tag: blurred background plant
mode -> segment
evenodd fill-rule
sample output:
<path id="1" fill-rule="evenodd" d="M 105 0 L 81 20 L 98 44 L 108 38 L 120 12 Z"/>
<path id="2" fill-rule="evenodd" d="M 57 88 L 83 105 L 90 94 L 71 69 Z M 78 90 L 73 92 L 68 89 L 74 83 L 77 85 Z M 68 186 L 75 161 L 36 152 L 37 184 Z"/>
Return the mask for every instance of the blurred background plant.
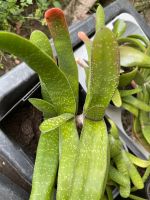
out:
<path id="1" fill-rule="evenodd" d="M 43 19 L 43 14 L 46 9 L 50 7 L 57 7 L 62 8 L 62 6 L 64 6 L 63 0 L 11 0 L 3 1 L 5 0 L 0 0 L 0 30 L 9 31 L 14 32 L 28 38 L 31 32 L 35 29 L 39 29 L 45 32 L 46 32 L 46 28 L 44 27 L 45 23 Z M 0 52 L 0 75 L 2 75 L 20 62 L 17 58 L 11 55 L 3 53 Z"/>
<path id="2" fill-rule="evenodd" d="M 31 0 L 8 0 L 6 1 L 0 0 L 0 28 L 1 30 L 14 31 L 18 26 L 21 27 L 23 23 L 24 23 L 29 20 L 34 19 L 40 21 L 43 25 L 43 21 L 42 20 L 44 11 L 49 7 L 62 7 L 60 1 L 54 0 L 35 0 L 37 1 Z"/>
<path id="3" fill-rule="evenodd" d="M 16 22 L 17 23 L 18 21 L 23 22 L 24 20 L 24 15 L 23 17 L 22 13 L 28 6 L 32 4 L 32 0 L 20 0 L 19 2 L 16 0 L 9 0 L 5 1 L 1 0 L 0 3 L 0 29 L 3 30 L 8 30 L 10 31 Z"/>

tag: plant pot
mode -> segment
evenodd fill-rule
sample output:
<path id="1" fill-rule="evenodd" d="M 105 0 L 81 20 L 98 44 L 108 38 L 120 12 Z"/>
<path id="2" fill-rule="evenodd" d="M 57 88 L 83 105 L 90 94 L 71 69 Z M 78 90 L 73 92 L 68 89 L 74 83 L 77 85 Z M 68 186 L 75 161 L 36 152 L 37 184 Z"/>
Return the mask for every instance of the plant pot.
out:
<path id="1" fill-rule="evenodd" d="M 1 171 L 12 180 L 23 188 L 28 192 L 30 192 L 31 182 L 33 170 L 34 162 L 34 156 L 29 153 L 28 149 L 24 148 L 19 142 L 15 141 L 13 137 L 9 136 L 13 133 L 10 134 L 7 128 L 8 124 L 8 120 L 12 117 L 13 119 L 13 114 L 17 112 L 21 108 L 27 109 L 25 108 L 31 105 L 27 101 L 31 95 L 36 97 L 40 95 L 40 87 L 37 76 L 29 67 L 23 63 L 0 78 L 0 116 L 1 126 L 0 137 L 3 139 L 0 139 L 1 143 L 0 148 L 0 159 L 3 164 L 1 167 Z M 132 8 L 129 3 L 124 0 L 118 0 L 109 6 L 105 8 L 106 16 L 106 21 L 107 23 L 119 15 L 122 17 L 124 12 L 129 13 L 129 14 L 125 14 L 128 18 L 130 13 L 137 21 L 146 35 L 150 38 L 150 29 L 143 20 Z M 86 20 L 80 23 L 77 23 L 70 28 L 71 39 L 75 52 L 75 56 L 81 56 L 84 51 L 84 44 L 80 48 L 81 43 L 77 36 L 77 31 L 83 31 L 89 35 L 94 34 L 95 21 L 94 14 Z M 79 81 L 82 86 L 86 91 L 84 74 L 81 68 L 79 68 Z M 132 144 L 132 139 L 128 145 L 128 140 L 125 140 L 126 136 L 127 135 L 123 135 L 123 138 L 126 142 L 128 147 L 131 148 Z M 80 102 L 82 103 L 83 99 L 80 94 Z M 133 153 L 137 155 L 137 152 L 134 151 L 134 149 L 131 149 Z M 39 120 L 40 122 L 41 116 L 39 112 Z M 80 91 L 82 94 L 82 89 Z"/>
<path id="2" fill-rule="evenodd" d="M 20 187 L 12 182 L 12 181 L 5 176 L 0 174 L 0 195 L 1 199 L 6 200 L 6 199 L 9 200 L 28 200 L 29 198 L 29 194 Z"/>

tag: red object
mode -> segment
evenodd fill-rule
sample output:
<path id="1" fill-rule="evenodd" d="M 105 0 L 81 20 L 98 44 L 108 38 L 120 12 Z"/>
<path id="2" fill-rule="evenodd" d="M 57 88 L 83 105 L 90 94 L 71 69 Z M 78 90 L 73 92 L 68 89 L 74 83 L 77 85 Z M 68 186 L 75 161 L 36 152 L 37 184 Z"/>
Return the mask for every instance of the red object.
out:
<path id="1" fill-rule="evenodd" d="M 52 9 L 48 9 L 45 13 L 45 17 L 47 20 L 51 18 L 56 18 L 57 20 L 57 17 L 61 18 L 59 17 L 64 17 L 64 14 L 62 10 L 58 8 L 50 8 Z"/>

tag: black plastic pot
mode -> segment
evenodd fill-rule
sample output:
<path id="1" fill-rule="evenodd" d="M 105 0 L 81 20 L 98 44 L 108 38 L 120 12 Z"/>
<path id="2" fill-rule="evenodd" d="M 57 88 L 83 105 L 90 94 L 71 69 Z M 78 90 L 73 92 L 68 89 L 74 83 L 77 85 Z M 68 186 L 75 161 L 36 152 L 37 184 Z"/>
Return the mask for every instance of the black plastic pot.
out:
<path id="1" fill-rule="evenodd" d="M 15 142 L 6 130 L 4 124 L 7 126 L 7 121 L 10 115 L 18 109 L 28 103 L 27 102 L 28 98 L 32 95 L 36 96 L 39 92 L 39 84 L 37 74 L 29 68 L 26 64 L 23 63 L 18 66 L 0 78 L 0 119 L 1 123 L 0 128 L 1 128 L 0 133 L 0 172 L 4 174 L 8 177 L 15 183 L 20 186 L 29 193 L 30 192 L 32 175 L 33 171 L 34 162 L 34 158 L 27 153 L 25 153 L 25 149 Z M 136 20 L 149 39 L 150 37 L 150 29 L 147 25 L 143 19 L 132 7 L 126 0 L 118 0 L 105 8 L 106 18 L 106 23 L 110 22 L 113 19 L 118 15 L 125 12 L 131 14 Z M 77 31 L 83 31 L 90 35 L 94 35 L 95 20 L 95 16 L 93 15 L 83 22 L 77 23 L 70 27 L 70 31 L 72 43 L 74 50 L 78 49 L 82 44 L 77 36 Z M 128 142 L 125 135 L 123 135 L 125 141 L 127 145 L 131 149 L 133 153 L 137 154 L 133 147 L 132 141 Z M 16 194 L 17 192 L 15 186 L 13 189 Z M 4 184 L 3 183 L 0 178 L 0 184 Z M 0 195 L 2 190 L 0 186 Z M 3 200 L 8 199 L 9 198 L 3 198 Z M 82 86 L 82 80 L 80 80 L 81 84 Z M 80 101 L 82 104 L 82 97 Z"/>
<path id="2" fill-rule="evenodd" d="M 20 187 L 14 183 L 9 179 L 5 176 L 0 174 L 0 199 L 3 200 L 28 200 L 29 198 L 29 194 Z"/>

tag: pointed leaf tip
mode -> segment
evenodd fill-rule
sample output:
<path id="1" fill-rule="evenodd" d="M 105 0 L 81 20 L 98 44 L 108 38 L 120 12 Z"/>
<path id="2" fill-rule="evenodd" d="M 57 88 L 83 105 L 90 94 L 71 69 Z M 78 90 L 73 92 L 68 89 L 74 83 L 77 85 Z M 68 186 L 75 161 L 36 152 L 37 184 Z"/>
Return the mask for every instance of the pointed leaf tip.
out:
<path id="1" fill-rule="evenodd" d="M 61 16 L 65 16 L 64 15 L 63 11 L 59 8 L 52 8 L 50 9 L 49 9 L 46 11 L 44 16 L 46 20 L 49 20 L 51 18 L 56 18 Z"/>

